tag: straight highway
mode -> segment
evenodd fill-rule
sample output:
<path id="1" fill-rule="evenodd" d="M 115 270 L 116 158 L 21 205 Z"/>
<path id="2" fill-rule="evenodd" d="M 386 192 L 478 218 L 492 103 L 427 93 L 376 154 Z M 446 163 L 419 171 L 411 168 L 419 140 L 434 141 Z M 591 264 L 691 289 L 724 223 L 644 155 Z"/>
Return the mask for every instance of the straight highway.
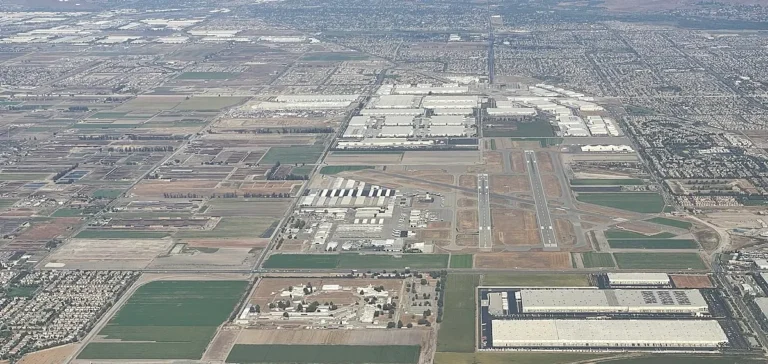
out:
<path id="1" fill-rule="evenodd" d="M 490 201 L 489 176 L 488 174 L 477 174 L 478 198 L 478 208 L 479 238 L 478 238 L 480 250 L 490 250 L 493 244 L 492 237 L 492 224 L 490 210 Z"/>
<path id="2" fill-rule="evenodd" d="M 536 209 L 536 216 L 539 227 L 540 235 L 545 248 L 553 249 L 557 249 L 557 242 L 549 209 L 547 204 L 547 200 L 545 195 L 543 183 L 540 176 L 535 151 L 525 150 L 526 165 Z"/>

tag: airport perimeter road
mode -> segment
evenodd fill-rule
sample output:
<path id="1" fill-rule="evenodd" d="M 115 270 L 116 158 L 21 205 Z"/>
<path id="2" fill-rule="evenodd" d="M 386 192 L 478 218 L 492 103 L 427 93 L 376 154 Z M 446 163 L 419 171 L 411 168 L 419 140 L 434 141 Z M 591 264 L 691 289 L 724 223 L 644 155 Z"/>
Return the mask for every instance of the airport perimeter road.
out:
<path id="1" fill-rule="evenodd" d="M 525 151 L 526 163 L 527 170 L 529 177 L 535 204 L 536 214 L 537 219 L 540 229 L 541 238 L 545 248 L 557 248 L 557 242 L 550 213 L 548 207 L 543 184 L 540 176 L 535 153 L 534 151 Z"/>
<path id="2" fill-rule="evenodd" d="M 489 175 L 487 174 L 477 174 L 478 198 L 478 206 L 479 248 L 483 250 L 490 250 L 493 244 L 492 239 L 490 204 Z"/>

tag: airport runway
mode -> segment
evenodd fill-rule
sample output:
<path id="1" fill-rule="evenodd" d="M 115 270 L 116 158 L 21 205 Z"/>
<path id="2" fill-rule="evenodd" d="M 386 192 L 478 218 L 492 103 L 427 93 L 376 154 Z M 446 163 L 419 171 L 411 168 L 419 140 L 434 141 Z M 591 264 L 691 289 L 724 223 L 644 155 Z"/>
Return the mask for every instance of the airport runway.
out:
<path id="1" fill-rule="evenodd" d="M 478 204 L 479 242 L 479 248 L 483 250 L 490 250 L 493 244 L 492 237 L 492 225 L 490 207 L 490 199 L 489 178 L 489 174 L 477 174 L 478 198 Z"/>
<path id="2" fill-rule="evenodd" d="M 539 225 L 541 238 L 545 248 L 553 249 L 557 249 L 557 242 L 551 216 L 548 207 L 543 184 L 540 176 L 535 153 L 534 151 L 525 151 L 526 165 L 529 177 L 535 204 L 537 221 Z"/>

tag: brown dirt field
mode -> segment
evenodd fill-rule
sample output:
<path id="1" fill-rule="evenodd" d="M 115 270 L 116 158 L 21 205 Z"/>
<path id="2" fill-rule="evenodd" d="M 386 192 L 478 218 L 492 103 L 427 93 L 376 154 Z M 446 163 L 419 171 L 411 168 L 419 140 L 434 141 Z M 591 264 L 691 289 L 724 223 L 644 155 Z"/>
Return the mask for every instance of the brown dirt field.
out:
<path id="1" fill-rule="evenodd" d="M 250 303 L 254 304 L 258 304 L 265 308 L 269 303 L 280 298 L 280 292 L 290 286 L 306 285 L 309 281 L 315 287 L 319 288 L 323 285 L 332 284 L 337 284 L 343 287 L 363 287 L 370 284 L 378 286 L 382 285 L 389 291 L 397 291 L 399 296 L 399 291 L 402 286 L 403 280 L 397 279 L 355 279 L 333 278 L 264 278 L 259 282 L 257 287 L 249 299 Z M 321 302 L 330 301 L 341 305 L 354 304 L 357 300 L 353 292 L 349 291 L 337 291 L 333 292 L 321 292 L 313 294 L 306 299 L 316 300 Z"/>
<path id="2" fill-rule="evenodd" d="M 456 238 L 456 244 L 459 246 L 466 247 L 470 247 L 474 248 L 478 247 L 479 242 L 478 240 L 478 236 L 476 235 L 457 235 Z"/>
<path id="3" fill-rule="evenodd" d="M 716 249 L 719 245 L 719 237 L 717 233 L 711 229 L 707 227 L 699 225 L 696 225 L 693 230 L 693 234 L 696 239 L 705 250 L 710 251 Z"/>
<path id="4" fill-rule="evenodd" d="M 188 244 L 188 246 L 193 247 L 229 248 L 249 248 L 256 247 L 263 248 L 267 246 L 269 242 L 269 239 L 219 239 L 215 240 L 205 239 L 187 239 L 182 241 Z"/>
<path id="5" fill-rule="evenodd" d="M 76 344 L 67 344 L 65 345 L 51 348 L 31 353 L 24 356 L 18 363 L 21 364 L 59 364 L 64 362 L 67 357 L 73 353 L 76 348 Z"/>
<path id="6" fill-rule="evenodd" d="M 492 193 L 507 194 L 530 191 L 529 177 L 523 176 L 492 175 L 490 181 L 490 188 Z"/>
<path id="7" fill-rule="evenodd" d="M 555 225 L 555 230 L 559 244 L 568 245 L 574 245 L 576 242 L 576 238 L 574 229 L 573 225 L 570 221 L 562 219 L 555 219 L 554 223 Z"/>
<path id="8" fill-rule="evenodd" d="M 562 197 L 562 192 L 560 184 L 558 178 L 554 175 L 550 174 L 541 175 L 543 186 L 544 184 L 544 191 L 547 198 L 557 198 Z"/>
<path id="9" fill-rule="evenodd" d="M 500 152 L 492 151 L 486 151 L 484 155 L 485 168 L 483 170 L 487 172 L 499 172 L 503 171 L 503 162 L 502 160 L 503 156 Z"/>
<path id="10" fill-rule="evenodd" d="M 580 220 L 585 221 L 586 221 L 597 224 L 609 224 L 614 221 L 613 220 L 609 218 L 599 217 L 592 215 L 580 215 Z"/>
<path id="11" fill-rule="evenodd" d="M 554 172 L 554 168 L 552 159 L 549 153 L 541 151 L 536 152 L 537 162 L 541 172 Z"/>
<path id="12" fill-rule="evenodd" d="M 580 202 L 576 202 L 577 209 L 583 211 L 591 213 L 602 214 L 606 216 L 612 216 L 612 218 L 624 218 L 630 220 L 636 218 L 636 214 L 622 210 L 590 204 Z M 608 219 L 608 223 L 612 220 Z"/>
<path id="13" fill-rule="evenodd" d="M 709 276 L 705 275 L 670 275 L 670 277 L 674 283 L 677 288 L 697 289 L 706 288 L 712 288 L 713 286 Z"/>
<path id="14" fill-rule="evenodd" d="M 233 345 L 235 344 L 242 329 L 238 327 L 231 327 L 225 326 L 220 329 L 204 354 L 202 360 L 205 361 L 218 361 L 223 362 L 228 355 Z"/>
<path id="15" fill-rule="evenodd" d="M 478 230 L 478 213 L 476 209 L 465 209 L 457 211 L 458 229 L 462 232 L 472 232 Z"/>
<path id="16" fill-rule="evenodd" d="M 82 220 L 79 218 L 55 218 L 52 220 L 47 222 L 37 223 L 27 229 L 16 238 L 20 240 L 36 241 L 43 240 L 47 241 L 57 237 L 69 231 L 78 224 Z"/>
<path id="17" fill-rule="evenodd" d="M 212 194 L 237 193 L 242 196 L 245 193 L 259 193 L 263 194 L 282 193 L 291 193 L 296 185 L 300 185 L 302 181 L 249 181 L 242 183 L 238 183 L 238 187 L 217 188 L 218 181 L 173 181 L 151 180 L 143 180 L 128 192 L 141 197 L 147 197 L 162 198 L 164 193 L 195 193 L 203 196 Z"/>
<path id="18" fill-rule="evenodd" d="M 507 252 L 503 253 L 478 253 L 474 255 L 474 268 L 503 268 L 526 269 L 572 269 L 572 263 L 570 253 L 564 252 Z"/>
<path id="19" fill-rule="evenodd" d="M 437 240 L 443 240 L 450 239 L 451 235 L 450 230 L 438 229 L 440 230 L 418 230 L 417 235 L 420 239 Z"/>
<path id="20" fill-rule="evenodd" d="M 303 249 L 304 241 L 302 240 L 291 239 L 289 240 L 284 240 L 279 249 L 276 250 L 285 251 L 300 251 Z"/>
<path id="21" fill-rule="evenodd" d="M 641 222 L 627 222 L 625 223 L 617 224 L 616 226 L 623 229 L 636 232 L 647 235 L 651 235 L 659 233 L 663 230 L 657 228 L 650 224 Z"/>
<path id="22" fill-rule="evenodd" d="M 429 330 L 416 327 L 412 329 L 390 330 L 340 330 L 259 330 L 249 329 L 243 330 L 237 341 L 238 344 L 299 344 L 322 345 L 412 345 L 424 342 Z"/>
<path id="23" fill-rule="evenodd" d="M 525 173 L 526 169 L 525 160 L 523 152 L 519 151 L 514 151 L 510 153 L 511 169 L 512 167 L 513 172 L 518 173 Z"/>
<path id="24" fill-rule="evenodd" d="M 533 211 L 523 210 L 501 209 L 492 209 L 491 213 L 494 245 L 539 245 L 541 242 L 539 231 L 539 227 L 536 221 L 535 213 Z"/>
<path id="25" fill-rule="evenodd" d="M 477 176 L 475 175 L 460 175 L 458 183 L 459 187 L 476 189 L 477 187 Z"/>
<path id="26" fill-rule="evenodd" d="M 426 226 L 430 229 L 446 229 L 450 228 L 451 224 L 451 222 L 443 221 L 444 222 L 436 221 L 434 222 L 429 222 Z"/>
<path id="27" fill-rule="evenodd" d="M 590 229 L 594 227 L 595 227 L 595 225 L 590 223 L 584 222 L 583 222 L 579 225 L 581 225 L 582 229 Z"/>
<path id="28" fill-rule="evenodd" d="M 476 207 L 477 205 L 477 199 L 465 198 L 459 198 L 457 202 L 457 206 L 460 208 L 472 207 Z"/>
<path id="29" fill-rule="evenodd" d="M 449 174 L 427 174 L 429 175 L 424 175 L 418 176 L 419 178 L 431 181 L 437 183 L 449 184 L 453 185 L 454 183 L 454 176 Z"/>

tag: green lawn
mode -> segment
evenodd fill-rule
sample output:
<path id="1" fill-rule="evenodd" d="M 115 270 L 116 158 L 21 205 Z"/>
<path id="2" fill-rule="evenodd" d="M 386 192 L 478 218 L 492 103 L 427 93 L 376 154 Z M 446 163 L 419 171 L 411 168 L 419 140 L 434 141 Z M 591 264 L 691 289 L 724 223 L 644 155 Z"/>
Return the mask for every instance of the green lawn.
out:
<path id="1" fill-rule="evenodd" d="M 473 254 L 452 254 L 450 258 L 450 268 L 473 268 Z"/>
<path id="2" fill-rule="evenodd" d="M 446 352 L 463 352 L 470 353 L 474 351 L 476 346 L 476 334 L 475 315 L 477 302 L 475 298 L 475 290 L 480 281 L 480 276 L 475 274 L 449 274 L 446 282 L 443 321 L 438 332 L 437 351 Z"/>
<path id="3" fill-rule="evenodd" d="M 170 232 L 162 231 L 146 231 L 124 230 L 84 230 L 75 236 L 75 238 L 84 239 L 158 239 L 166 237 L 170 235 Z"/>
<path id="4" fill-rule="evenodd" d="M 611 253 L 587 252 L 581 254 L 582 261 L 585 268 L 599 268 L 604 267 L 611 268 L 615 267 L 615 263 Z"/>
<path id="5" fill-rule="evenodd" d="M 336 174 L 345 171 L 355 171 L 375 168 L 374 166 L 362 165 L 344 165 L 342 166 L 325 166 L 320 169 L 320 174 L 331 175 Z"/>
<path id="6" fill-rule="evenodd" d="M 608 239 L 608 242 L 611 248 L 618 249 L 698 249 L 699 245 L 694 240 L 688 239 Z"/>
<path id="7" fill-rule="evenodd" d="M 235 344 L 226 359 L 226 363 L 264 363 L 275 364 L 279 363 L 302 364 L 408 364 L 419 362 L 420 346 L 416 345 L 383 345 L 379 346 L 355 345 L 276 345 Z"/>
<path id="8" fill-rule="evenodd" d="M 621 192 L 617 193 L 579 193 L 577 197 L 577 201 L 615 208 L 641 213 L 656 213 L 661 212 L 664 207 L 664 200 L 658 193 L 640 192 Z"/>
<path id="9" fill-rule="evenodd" d="M 225 72 L 185 72 L 176 77 L 176 79 L 183 80 L 222 80 L 235 78 L 237 75 L 237 73 Z"/>
<path id="10" fill-rule="evenodd" d="M 314 168 L 314 165 L 304 165 L 306 166 L 301 166 L 292 168 L 290 173 L 296 175 L 301 176 L 305 176 L 303 175 L 309 176 Z"/>
<path id="11" fill-rule="evenodd" d="M 92 197 L 97 198 L 101 198 L 114 199 L 118 197 L 122 194 L 123 190 L 111 189 L 100 189 L 98 190 L 97 190 L 92 193 Z"/>
<path id="12" fill-rule="evenodd" d="M 572 179 L 569 184 L 576 186 L 583 185 L 604 186 L 627 185 L 642 185 L 645 183 L 640 179 L 634 179 L 628 178 L 630 179 Z"/>
<path id="13" fill-rule="evenodd" d="M 445 254 L 404 254 L 399 257 L 381 254 L 357 254 L 347 253 L 345 254 L 275 254 L 270 256 L 262 266 L 267 269 L 287 269 L 291 268 L 300 269 L 331 269 L 335 268 L 350 269 L 402 269 L 406 268 L 419 269 L 447 268 L 449 255 Z"/>
<path id="14" fill-rule="evenodd" d="M 683 229 L 690 229 L 693 225 L 692 223 L 675 219 L 666 218 L 662 217 L 655 217 L 644 221 L 646 221 L 654 223 L 664 225 L 675 227 Z"/>
<path id="15" fill-rule="evenodd" d="M 121 342 L 98 342 L 89 344 L 79 355 L 80 359 L 200 359 L 208 344 L 213 337 L 219 325 L 227 319 L 235 307 L 247 285 L 247 281 L 155 281 L 140 287 L 100 332 L 106 339 L 121 340 Z"/>
<path id="16" fill-rule="evenodd" d="M 89 118 L 94 119 L 114 119 L 121 118 L 125 117 L 128 113 L 129 112 L 97 112 L 89 117 Z"/>
<path id="17" fill-rule="evenodd" d="M 494 139 L 490 139 L 489 144 L 490 151 L 491 150 L 495 150 L 497 149 L 496 140 Z"/>
<path id="18" fill-rule="evenodd" d="M 624 269 L 647 269 L 670 270 L 682 270 L 691 269 L 704 270 L 708 268 L 697 253 L 613 253 L 619 268 Z"/>
<path id="19" fill-rule="evenodd" d="M 590 354 L 570 352 L 523 352 L 487 352 L 463 353 L 437 352 L 434 359 L 434 364 L 565 364 L 588 360 L 613 356 L 612 354 Z"/>
<path id="20" fill-rule="evenodd" d="M 620 229 L 609 229 L 604 232 L 605 237 L 608 239 L 666 239 L 675 237 L 676 235 L 672 233 L 667 232 L 663 232 L 652 235 L 647 235 L 640 233 L 632 231 Z"/>
<path id="21" fill-rule="evenodd" d="M 528 286 L 567 287 L 571 286 L 578 287 L 589 286 L 588 276 L 580 274 L 523 274 L 501 273 L 491 273 L 483 275 L 482 286 L 517 286 L 521 287 Z"/>
<path id="22" fill-rule="evenodd" d="M 310 146 L 275 147 L 271 147 L 268 151 L 262 158 L 259 163 L 270 165 L 279 162 L 282 164 L 299 164 L 303 163 L 310 164 L 314 164 L 322 155 L 324 149 L 324 145 L 314 145 Z"/>

